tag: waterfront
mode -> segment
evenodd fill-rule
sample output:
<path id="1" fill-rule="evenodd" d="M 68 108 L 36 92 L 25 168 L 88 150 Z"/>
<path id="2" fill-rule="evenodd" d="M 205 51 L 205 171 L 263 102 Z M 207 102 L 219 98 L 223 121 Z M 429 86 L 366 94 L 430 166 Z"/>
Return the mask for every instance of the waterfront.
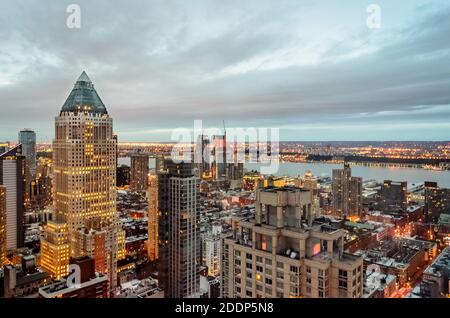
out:
<path id="1" fill-rule="evenodd" d="M 436 171 L 417 168 L 395 167 L 372 167 L 353 165 L 352 167 L 352 175 L 361 177 L 365 180 L 376 180 L 381 182 L 386 179 L 397 181 L 408 181 L 409 186 L 427 181 L 433 181 L 438 183 L 440 187 L 450 188 L 450 171 Z M 276 176 L 302 176 L 306 171 L 310 170 L 314 175 L 323 177 L 331 175 L 333 169 L 342 168 L 342 164 L 312 163 L 303 163 L 281 162 Z M 248 163 L 244 165 L 246 170 L 259 170 L 260 165 L 252 163 Z M 119 164 L 123 164 L 130 165 L 130 158 L 122 158 L 119 158 Z M 155 168 L 155 159 L 151 158 L 149 161 L 150 168 Z"/>

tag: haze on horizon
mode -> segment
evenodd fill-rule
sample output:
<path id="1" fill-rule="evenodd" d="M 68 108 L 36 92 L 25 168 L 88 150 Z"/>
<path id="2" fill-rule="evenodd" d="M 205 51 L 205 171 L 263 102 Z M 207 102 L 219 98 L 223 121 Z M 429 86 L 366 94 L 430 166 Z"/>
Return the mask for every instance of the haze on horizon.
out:
<path id="1" fill-rule="evenodd" d="M 384 1 L 378 0 L 320 1 L 280 0 L 216 1 L 210 0 L 190 1 L 174 0 L 96 1 L 78 0 L 46 2 L 35 0 L 8 0 L 0 2 L 0 141 L 15 141 L 19 130 L 26 127 L 35 130 L 39 141 L 52 141 L 54 132 L 54 120 L 79 75 L 85 70 L 114 120 L 114 128 L 121 141 L 169 141 L 172 130 L 179 127 L 192 128 L 195 120 L 200 119 L 205 127 L 222 128 L 222 119 L 228 127 L 279 127 L 281 139 L 286 141 L 369 140 L 450 140 L 450 40 L 450 2 L 445 0 Z M 72 3 L 79 4 L 81 9 L 81 29 L 68 29 L 66 7 Z M 375 3 L 381 7 L 381 29 L 367 28 L 367 5 Z"/>

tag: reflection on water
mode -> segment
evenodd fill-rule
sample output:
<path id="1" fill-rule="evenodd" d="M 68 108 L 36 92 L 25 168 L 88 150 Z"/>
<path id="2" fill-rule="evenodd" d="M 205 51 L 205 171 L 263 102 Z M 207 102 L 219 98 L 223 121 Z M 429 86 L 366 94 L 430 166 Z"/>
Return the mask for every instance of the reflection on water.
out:
<path id="1" fill-rule="evenodd" d="M 450 171 L 437 171 L 414 168 L 386 167 L 351 166 L 353 176 L 361 177 L 365 180 L 372 180 L 382 181 L 386 179 L 397 181 L 408 181 L 409 185 L 430 181 L 437 182 L 442 187 L 450 188 Z M 338 164 L 312 163 L 301 163 L 283 162 L 279 164 L 279 171 L 274 175 L 281 176 L 297 176 L 302 175 L 309 170 L 315 175 L 320 176 L 331 176 L 332 170 L 342 168 L 342 165 Z M 245 169 L 250 170 L 259 170 L 259 164 L 245 163 Z M 130 165 L 130 158 L 119 158 L 119 164 L 123 164 Z M 149 163 L 150 168 L 155 168 L 155 159 L 150 158 Z"/>

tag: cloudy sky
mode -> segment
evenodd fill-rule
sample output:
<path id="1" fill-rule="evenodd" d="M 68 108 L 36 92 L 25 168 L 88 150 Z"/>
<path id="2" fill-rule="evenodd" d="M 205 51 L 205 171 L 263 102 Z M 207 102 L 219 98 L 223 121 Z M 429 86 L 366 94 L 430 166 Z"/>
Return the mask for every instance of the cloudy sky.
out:
<path id="1" fill-rule="evenodd" d="M 0 140 L 17 140 L 17 130 L 30 127 L 37 132 L 39 141 L 50 141 L 53 137 L 53 121 L 82 70 L 88 73 L 114 121 L 116 132 L 122 141 L 168 141 L 173 128 L 181 127 L 192 128 L 194 119 L 202 119 L 204 127 L 222 127 L 222 119 L 230 127 L 279 127 L 282 140 L 450 140 L 450 1 L 446 0 L 384 0 L 308 1 L 256 0 L 179 0 L 65 1 L 1 0 L 0 5 Z M 81 9 L 81 29 L 71 29 L 66 26 L 67 5 L 77 3 Z M 381 9 L 381 29 L 368 28 L 366 21 L 369 15 L 366 9 L 370 3 L 377 3 Z"/>

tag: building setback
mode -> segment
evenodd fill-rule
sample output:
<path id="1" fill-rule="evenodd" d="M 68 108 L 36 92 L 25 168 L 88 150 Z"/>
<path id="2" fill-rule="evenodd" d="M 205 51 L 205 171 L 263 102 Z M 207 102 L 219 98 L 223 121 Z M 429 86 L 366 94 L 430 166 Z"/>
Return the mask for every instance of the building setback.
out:
<path id="1" fill-rule="evenodd" d="M 236 217 L 232 219 L 232 232 L 223 238 L 222 258 L 221 259 L 222 297 L 233 298 L 281 298 L 296 297 L 319 298 L 360 298 L 363 292 L 363 258 L 344 253 L 344 230 L 334 230 L 326 225 L 310 226 L 311 204 L 311 196 L 308 190 L 292 187 L 258 189 L 255 216 L 242 218 Z"/>
<path id="2" fill-rule="evenodd" d="M 123 256 L 124 244 L 124 234 L 118 219 L 116 207 L 116 183 L 117 139 L 113 132 L 113 122 L 87 74 L 84 71 L 78 79 L 55 121 L 55 138 L 53 142 L 54 186 L 54 201 L 56 218 L 62 217 L 67 223 L 71 253 L 74 258 L 84 255 L 97 259 L 96 264 L 103 264 L 103 258 L 106 257 L 106 266 L 103 272 L 108 278 L 110 287 L 114 289 L 117 284 L 117 260 Z M 80 233 L 90 233 L 104 233 L 104 250 L 97 254 L 91 251 L 99 252 L 99 249 L 91 249 L 89 244 L 80 245 Z M 88 236 L 85 241 L 90 241 Z"/>

